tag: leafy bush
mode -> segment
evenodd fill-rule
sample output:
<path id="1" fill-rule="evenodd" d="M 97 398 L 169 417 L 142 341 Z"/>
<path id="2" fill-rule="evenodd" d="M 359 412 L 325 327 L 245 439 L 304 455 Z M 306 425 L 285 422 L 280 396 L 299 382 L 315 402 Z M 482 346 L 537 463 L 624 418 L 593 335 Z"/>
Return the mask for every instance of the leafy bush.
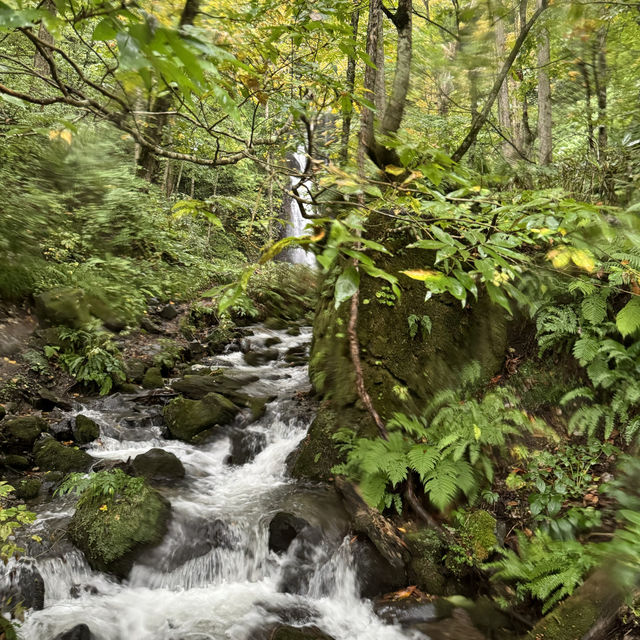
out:
<path id="1" fill-rule="evenodd" d="M 144 479 L 130 476 L 120 469 L 115 469 L 111 471 L 102 471 L 90 474 L 74 473 L 68 475 L 56 491 L 57 494 L 62 495 L 69 493 L 74 493 L 80 495 L 80 500 L 92 500 L 97 497 L 105 498 L 123 496 L 134 496 L 140 493 L 145 485 Z"/>
<path id="2" fill-rule="evenodd" d="M 10 493 L 15 489 L 5 481 L 0 480 L 0 560 L 6 563 L 9 558 L 16 554 L 25 551 L 16 545 L 12 538 L 16 530 L 27 524 L 33 523 L 37 515 L 26 510 L 26 506 L 23 504 L 11 507 L 7 506 L 7 499 Z"/>

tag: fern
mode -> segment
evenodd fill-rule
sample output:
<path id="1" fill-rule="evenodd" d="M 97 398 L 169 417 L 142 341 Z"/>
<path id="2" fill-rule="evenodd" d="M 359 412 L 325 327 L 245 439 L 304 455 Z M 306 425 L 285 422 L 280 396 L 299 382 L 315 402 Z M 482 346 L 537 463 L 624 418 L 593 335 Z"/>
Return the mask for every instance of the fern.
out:
<path id="1" fill-rule="evenodd" d="M 495 571 L 491 579 L 516 583 L 516 598 L 521 601 L 528 595 L 543 602 L 542 613 L 546 613 L 565 597 L 571 594 L 582 582 L 585 575 L 596 563 L 595 554 L 590 547 L 586 547 L 574 540 L 553 540 L 548 534 L 538 531 L 530 540 L 521 532 L 517 533 L 518 552 L 508 549 L 497 550 L 503 557 L 498 561 L 484 565 L 488 569 Z"/>

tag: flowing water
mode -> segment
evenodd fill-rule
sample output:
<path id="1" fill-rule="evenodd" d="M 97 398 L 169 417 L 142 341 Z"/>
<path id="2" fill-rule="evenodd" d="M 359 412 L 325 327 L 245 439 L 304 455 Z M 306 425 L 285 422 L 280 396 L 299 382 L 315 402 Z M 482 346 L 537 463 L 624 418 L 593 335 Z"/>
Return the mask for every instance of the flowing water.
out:
<path id="1" fill-rule="evenodd" d="M 360 599 L 346 528 L 346 519 L 337 499 L 328 489 L 303 485 L 287 476 L 286 461 L 306 433 L 311 415 L 298 394 L 308 390 L 307 367 L 286 365 L 282 357 L 288 348 L 308 343 L 311 334 L 306 330 L 298 337 L 257 327 L 249 343 L 258 347 L 269 337 L 280 337 L 280 359 L 261 367 L 248 367 L 239 351 L 205 361 L 210 368 L 227 367 L 235 373 L 258 375 L 259 379 L 242 390 L 254 396 L 276 395 L 261 420 L 242 427 L 262 439 L 264 447 L 249 463 L 232 467 L 226 461 L 231 445 L 231 434 L 206 444 L 194 445 L 164 438 L 157 420 L 139 413 L 136 421 L 134 400 L 120 396 L 90 401 L 76 411 L 92 417 L 101 424 L 101 437 L 88 451 L 97 458 L 123 460 L 157 446 L 174 453 L 184 463 L 186 478 L 161 491 L 171 501 L 172 519 L 162 544 L 139 558 L 126 581 L 119 582 L 107 575 L 90 569 L 81 553 L 66 543 L 40 554 L 36 561 L 45 583 L 45 609 L 28 614 L 18 633 L 22 640 L 49 640 L 80 623 L 86 623 L 98 640 L 242 640 L 261 637 L 258 630 L 282 618 L 296 625 L 314 624 L 337 640 L 389 640 L 426 637 L 382 622 L 374 613 L 370 601 Z M 278 511 L 295 513 L 323 532 L 310 553 L 301 553 L 295 540 L 284 557 L 268 550 L 269 522 Z M 37 524 L 43 537 L 65 526 L 73 512 L 72 498 L 56 498 L 41 507 Z M 284 593 L 282 587 L 292 580 L 299 585 L 295 593 Z"/>

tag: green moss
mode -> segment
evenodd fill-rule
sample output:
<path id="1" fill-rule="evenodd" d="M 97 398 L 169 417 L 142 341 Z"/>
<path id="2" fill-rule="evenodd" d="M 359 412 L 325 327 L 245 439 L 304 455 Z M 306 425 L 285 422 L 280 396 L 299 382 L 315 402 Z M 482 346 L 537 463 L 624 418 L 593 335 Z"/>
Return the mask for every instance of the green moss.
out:
<path id="1" fill-rule="evenodd" d="M 9 443 L 18 446 L 31 447 L 40 434 L 48 428 L 46 421 L 36 416 L 26 416 L 4 421 L 0 427 L 0 431 Z"/>
<path id="2" fill-rule="evenodd" d="M 495 532 L 496 526 L 496 519 L 485 510 L 475 510 L 462 520 L 459 526 L 460 533 L 467 539 L 475 558 L 478 562 L 482 562 L 488 558 L 491 549 L 497 544 Z"/>
<path id="3" fill-rule="evenodd" d="M 4 640 L 17 640 L 17 636 L 14 628 L 12 624 L 2 616 L 0 614 L 0 636 L 4 635 Z"/>
<path id="4" fill-rule="evenodd" d="M 35 498 L 39 493 L 42 484 L 40 480 L 36 478 L 26 478 L 17 483 L 15 487 L 15 494 L 19 499 L 27 500 Z"/>
<path id="5" fill-rule="evenodd" d="M 171 434 L 175 438 L 189 442 L 195 442 L 206 436 L 213 427 L 230 423 L 239 411 L 238 407 L 232 402 L 220 394 L 214 393 L 209 393 L 200 400 L 189 400 L 182 397 L 176 398 L 166 405 L 163 411 L 165 422 Z"/>
<path id="6" fill-rule="evenodd" d="M 2 461 L 5 466 L 16 469 L 27 469 L 30 465 L 28 458 L 24 456 L 14 454 L 10 454 L 3 457 Z"/>
<path id="7" fill-rule="evenodd" d="M 113 573 L 124 578 L 130 569 L 137 554 L 145 548 L 159 543 L 166 532 L 170 509 L 168 502 L 139 478 L 135 483 L 131 483 L 127 488 L 113 496 L 96 495 L 88 490 L 82 495 L 68 529 L 70 537 L 74 544 L 82 550 L 92 568 Z"/>
<path id="8" fill-rule="evenodd" d="M 98 424 L 93 420 L 81 414 L 78 414 L 75 419 L 75 426 L 73 431 L 76 442 L 83 444 L 89 443 L 98 438 L 100 431 Z"/>
<path id="9" fill-rule="evenodd" d="M 164 380 L 162 376 L 161 369 L 158 367 L 151 367 L 146 371 L 142 380 L 142 384 L 143 388 L 147 389 L 151 389 L 162 388 L 164 385 Z"/>
<path id="10" fill-rule="evenodd" d="M 409 578 L 411 582 L 416 584 L 423 592 L 433 595 L 443 595 L 448 591 L 442 563 L 444 551 L 443 543 L 435 532 L 431 530 L 420 530 L 422 531 L 408 533 L 405 538 L 410 554 L 410 559 L 408 569 Z"/>
<path id="11" fill-rule="evenodd" d="M 36 442 L 34 449 L 34 453 L 36 465 L 42 470 L 59 471 L 66 473 L 73 471 L 86 471 L 92 463 L 93 458 L 88 454 L 80 449 L 67 447 L 50 437 Z"/>
<path id="12" fill-rule="evenodd" d="M 41 321 L 52 326 L 61 325 L 77 329 L 87 325 L 90 321 L 89 304 L 82 289 L 78 288 L 58 288 L 42 293 L 36 297 L 35 304 L 36 313 Z"/>

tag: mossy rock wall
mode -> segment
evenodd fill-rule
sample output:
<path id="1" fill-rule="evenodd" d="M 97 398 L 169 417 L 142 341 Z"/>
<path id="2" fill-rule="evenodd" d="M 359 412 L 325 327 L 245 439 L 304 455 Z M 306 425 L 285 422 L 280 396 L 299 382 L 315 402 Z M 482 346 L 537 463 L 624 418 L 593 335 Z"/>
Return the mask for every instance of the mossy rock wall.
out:
<path id="1" fill-rule="evenodd" d="M 375 407 L 383 419 L 389 419 L 394 412 L 419 413 L 438 391 L 456 386 L 465 367 L 475 361 L 480 363 L 483 376 L 489 379 L 502 365 L 507 345 L 507 315 L 484 295 L 465 308 L 455 299 L 447 295 L 425 301 L 426 290 L 423 283 L 401 275 L 401 271 L 429 267 L 430 251 L 406 250 L 392 257 L 377 256 L 376 265 L 399 277 L 402 291 L 401 299 L 391 300 L 384 281 L 361 274 L 358 332 L 365 383 Z M 327 470 L 336 459 L 331 460 L 326 451 L 331 432 L 341 427 L 353 427 L 362 436 L 376 433 L 357 398 L 354 369 L 350 358 L 348 337 L 349 303 L 345 302 L 336 310 L 334 303 L 334 285 L 341 268 L 336 268 L 323 279 L 314 324 L 309 369 L 312 386 L 325 402 L 319 413 L 329 410 L 327 417 L 319 415 L 301 449 L 300 458 L 293 467 L 293 474 L 302 477 L 327 476 Z M 428 316 L 431 322 L 431 333 L 423 336 L 420 328 L 415 337 L 410 337 L 409 315 Z M 360 411 L 360 418 L 344 413 L 349 407 Z M 380 303 L 386 299 L 393 304 Z M 385 241 L 392 248 L 394 242 Z"/>

